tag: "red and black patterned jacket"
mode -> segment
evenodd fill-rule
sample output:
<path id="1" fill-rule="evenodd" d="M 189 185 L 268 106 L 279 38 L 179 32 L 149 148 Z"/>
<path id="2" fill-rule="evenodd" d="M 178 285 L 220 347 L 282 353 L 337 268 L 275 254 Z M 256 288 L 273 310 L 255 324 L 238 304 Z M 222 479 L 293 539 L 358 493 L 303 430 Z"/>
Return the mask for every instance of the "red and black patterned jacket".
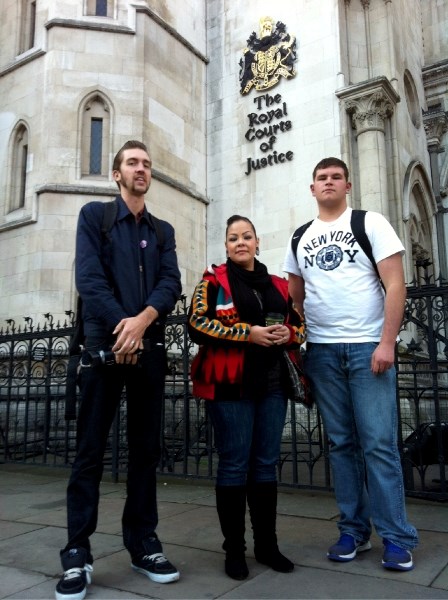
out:
<path id="1" fill-rule="evenodd" d="M 194 291 L 190 309 L 188 327 L 190 338 L 201 347 L 192 364 L 191 375 L 193 383 L 193 395 L 207 399 L 215 399 L 215 384 L 242 384 L 245 351 L 250 341 L 251 323 L 241 322 L 232 298 L 225 264 L 209 266 Z M 293 307 L 288 292 L 288 281 L 275 275 L 271 275 L 273 284 L 287 302 L 288 308 L 288 315 L 285 323 L 290 331 L 290 338 L 286 346 L 291 349 L 296 348 L 306 340 L 304 319 Z"/>

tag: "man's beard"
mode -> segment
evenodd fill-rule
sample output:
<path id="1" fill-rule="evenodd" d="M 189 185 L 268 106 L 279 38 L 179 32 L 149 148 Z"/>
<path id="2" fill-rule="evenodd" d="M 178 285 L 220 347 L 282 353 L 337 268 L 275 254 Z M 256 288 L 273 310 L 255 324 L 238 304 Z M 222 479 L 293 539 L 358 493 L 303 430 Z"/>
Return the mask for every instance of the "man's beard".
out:
<path id="1" fill-rule="evenodd" d="M 133 179 L 130 183 L 123 179 L 121 182 L 122 187 L 126 189 L 129 192 L 134 195 L 145 195 L 147 192 L 150 186 L 150 182 L 145 185 L 145 188 L 137 187 L 136 188 L 135 182 Z"/>

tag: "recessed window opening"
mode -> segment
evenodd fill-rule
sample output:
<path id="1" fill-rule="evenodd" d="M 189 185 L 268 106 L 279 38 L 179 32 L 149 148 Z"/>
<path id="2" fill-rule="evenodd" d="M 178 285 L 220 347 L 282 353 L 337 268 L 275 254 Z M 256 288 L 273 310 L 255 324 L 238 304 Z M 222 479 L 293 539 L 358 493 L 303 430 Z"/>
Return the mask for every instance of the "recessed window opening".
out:
<path id="1" fill-rule="evenodd" d="M 95 15 L 98 16 L 103 16 L 107 17 L 107 0 L 96 0 Z"/>
<path id="2" fill-rule="evenodd" d="M 90 165 L 89 174 L 101 174 L 102 170 L 102 150 L 103 128 L 103 119 L 99 118 L 91 118 L 90 143 Z"/>

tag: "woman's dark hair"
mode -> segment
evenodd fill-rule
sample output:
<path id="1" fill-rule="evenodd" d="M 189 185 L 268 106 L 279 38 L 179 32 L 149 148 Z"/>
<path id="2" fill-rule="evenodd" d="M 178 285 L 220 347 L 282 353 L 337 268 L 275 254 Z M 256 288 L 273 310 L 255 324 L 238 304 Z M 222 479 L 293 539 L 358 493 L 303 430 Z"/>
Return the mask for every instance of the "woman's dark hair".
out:
<path id="1" fill-rule="evenodd" d="M 234 223 L 239 221 L 243 221 L 249 224 L 253 230 L 255 237 L 257 237 L 256 231 L 254 226 L 250 219 L 246 217 L 239 215 L 235 214 L 228 218 L 226 225 L 225 237 L 227 238 L 227 235 L 229 227 Z"/>

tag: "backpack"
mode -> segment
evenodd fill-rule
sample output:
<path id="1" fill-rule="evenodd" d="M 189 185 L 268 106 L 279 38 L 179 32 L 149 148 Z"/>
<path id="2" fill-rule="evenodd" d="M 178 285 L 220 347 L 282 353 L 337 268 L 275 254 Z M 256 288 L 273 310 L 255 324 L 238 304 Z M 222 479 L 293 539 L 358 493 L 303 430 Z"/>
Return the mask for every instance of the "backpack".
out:
<path id="1" fill-rule="evenodd" d="M 371 262 L 380 282 L 384 289 L 377 266 L 374 258 L 370 241 L 365 230 L 365 216 L 367 211 L 363 210 L 353 209 L 352 211 L 350 225 L 354 236 L 359 245 Z M 297 250 L 300 240 L 305 232 L 313 222 L 313 219 L 295 230 L 291 240 L 291 246 L 294 256 L 297 262 Z"/>
<path id="2" fill-rule="evenodd" d="M 75 328 L 68 347 L 69 359 L 67 367 L 66 389 L 65 398 L 66 402 L 65 407 L 65 420 L 72 420 L 76 419 L 76 405 L 77 393 L 76 389 L 78 374 L 78 367 L 84 341 L 84 330 L 82 318 L 82 299 L 78 294 L 75 319 Z M 112 242 L 110 232 L 115 223 L 118 210 L 118 200 L 114 200 L 103 204 L 103 214 L 101 228 L 101 234 L 102 240 Z M 162 248 L 164 243 L 164 236 L 160 220 L 148 212 L 150 222 L 154 228 L 156 235 L 158 249 Z"/>

